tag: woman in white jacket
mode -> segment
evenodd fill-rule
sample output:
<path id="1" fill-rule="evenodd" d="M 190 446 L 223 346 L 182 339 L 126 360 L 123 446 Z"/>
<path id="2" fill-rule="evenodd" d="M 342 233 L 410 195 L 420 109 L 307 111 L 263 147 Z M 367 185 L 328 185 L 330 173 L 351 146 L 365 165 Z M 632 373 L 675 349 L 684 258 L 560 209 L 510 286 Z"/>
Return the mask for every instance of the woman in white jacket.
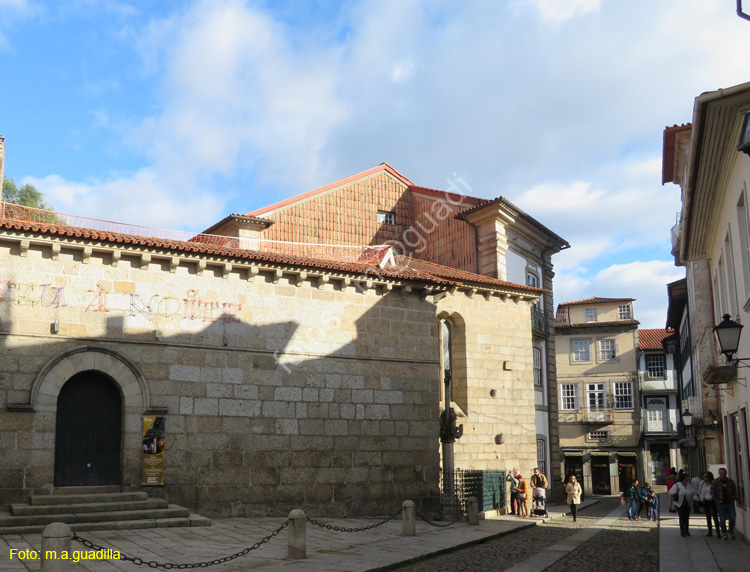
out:
<path id="1" fill-rule="evenodd" d="M 681 536 L 690 536 L 689 527 L 689 521 L 692 508 L 693 502 L 697 495 L 697 491 L 695 491 L 690 483 L 689 478 L 687 474 L 683 474 L 681 479 L 670 489 L 669 494 L 673 500 L 678 513 Z"/>

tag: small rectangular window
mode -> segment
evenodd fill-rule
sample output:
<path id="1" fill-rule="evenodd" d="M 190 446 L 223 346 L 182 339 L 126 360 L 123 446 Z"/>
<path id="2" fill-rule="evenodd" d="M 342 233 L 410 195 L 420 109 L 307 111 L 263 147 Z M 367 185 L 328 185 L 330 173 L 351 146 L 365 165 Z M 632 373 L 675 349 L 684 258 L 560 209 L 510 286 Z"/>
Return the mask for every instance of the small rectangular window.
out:
<path id="1" fill-rule="evenodd" d="M 629 303 L 625 305 L 618 306 L 618 312 L 619 320 L 628 320 L 632 319 L 631 307 Z"/>
<path id="2" fill-rule="evenodd" d="M 561 410 L 566 410 L 571 411 L 578 410 L 578 384 L 561 384 Z"/>
<path id="3" fill-rule="evenodd" d="M 586 362 L 590 361 L 589 346 L 589 342 L 586 340 L 573 340 L 573 362 Z"/>
<path id="4" fill-rule="evenodd" d="M 605 339 L 599 341 L 599 357 L 600 361 L 610 361 L 616 359 L 617 356 L 616 351 L 616 340 L 612 339 Z"/>
<path id="5" fill-rule="evenodd" d="M 615 409 L 633 409 L 633 386 L 632 382 L 617 382 L 614 384 L 615 394 Z"/>
<path id="6" fill-rule="evenodd" d="M 545 469 L 546 461 L 546 447 L 544 439 L 536 439 L 537 451 L 537 466 L 542 474 L 546 473 Z"/>
<path id="7" fill-rule="evenodd" d="M 646 355 L 646 368 L 648 377 L 652 379 L 664 379 L 665 364 L 664 355 Z"/>
<path id="8" fill-rule="evenodd" d="M 585 321 L 588 322 L 597 322 L 597 310 L 596 306 L 591 308 L 586 308 L 585 311 Z"/>
<path id="9" fill-rule="evenodd" d="M 542 353 L 540 349 L 535 347 L 533 350 L 533 354 L 534 382 L 535 386 L 542 386 Z"/>
<path id="10" fill-rule="evenodd" d="M 605 441 L 609 440 L 610 436 L 610 432 L 605 430 L 600 430 L 596 431 L 589 432 L 587 436 L 589 441 Z"/>
<path id="11" fill-rule="evenodd" d="M 395 225 L 395 215 L 393 212 L 383 211 L 378 211 L 377 216 L 377 222 L 380 224 Z"/>

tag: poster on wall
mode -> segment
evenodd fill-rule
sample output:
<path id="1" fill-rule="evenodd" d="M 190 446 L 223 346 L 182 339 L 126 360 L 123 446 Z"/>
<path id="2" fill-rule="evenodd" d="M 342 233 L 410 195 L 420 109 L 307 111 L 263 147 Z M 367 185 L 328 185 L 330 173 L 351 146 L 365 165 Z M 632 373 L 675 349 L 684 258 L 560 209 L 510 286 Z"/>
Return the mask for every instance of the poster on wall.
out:
<path id="1" fill-rule="evenodd" d="M 143 452 L 142 471 L 142 485 L 155 486 L 163 486 L 164 462 L 165 422 L 166 418 L 163 416 L 143 416 L 143 431 L 142 448 Z"/>

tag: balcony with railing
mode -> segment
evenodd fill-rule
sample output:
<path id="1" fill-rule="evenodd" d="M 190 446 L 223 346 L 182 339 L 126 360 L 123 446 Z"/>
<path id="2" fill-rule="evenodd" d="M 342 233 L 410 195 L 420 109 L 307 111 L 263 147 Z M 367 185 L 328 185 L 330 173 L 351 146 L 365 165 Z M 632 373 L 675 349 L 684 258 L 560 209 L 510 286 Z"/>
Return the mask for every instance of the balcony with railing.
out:
<path id="1" fill-rule="evenodd" d="M 584 407 L 582 411 L 582 415 L 584 422 L 591 423 L 609 423 L 614 421 L 614 414 L 615 412 L 613 407 Z"/>
<path id="2" fill-rule="evenodd" d="M 545 333 L 545 334 L 549 333 L 549 316 L 547 312 L 540 309 L 535 306 L 532 306 L 531 311 L 531 315 L 532 329 L 537 332 Z"/>
<path id="3" fill-rule="evenodd" d="M 661 410 L 653 411 L 643 410 L 642 427 L 644 434 L 649 435 L 665 435 L 676 436 L 676 427 L 667 416 L 669 414 Z"/>
<path id="4" fill-rule="evenodd" d="M 677 386 L 675 372 L 670 370 L 667 370 L 664 377 L 650 377 L 647 372 L 642 371 L 638 372 L 639 383 L 641 391 L 646 392 L 666 392 L 677 391 Z"/>
<path id="5" fill-rule="evenodd" d="M 671 251 L 672 255 L 676 257 L 679 252 L 679 242 L 681 234 L 682 226 L 682 213 L 678 212 L 676 215 L 676 224 L 672 227 L 671 232 L 672 249 Z"/>

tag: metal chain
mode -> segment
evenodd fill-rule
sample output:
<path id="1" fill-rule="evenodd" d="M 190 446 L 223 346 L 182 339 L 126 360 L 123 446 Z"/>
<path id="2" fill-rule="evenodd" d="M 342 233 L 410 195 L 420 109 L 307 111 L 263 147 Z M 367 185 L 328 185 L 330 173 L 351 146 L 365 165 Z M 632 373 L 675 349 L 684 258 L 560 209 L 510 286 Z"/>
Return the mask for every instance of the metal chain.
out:
<path id="1" fill-rule="evenodd" d="M 120 551 L 120 560 L 127 561 L 139 566 L 144 564 L 151 568 L 162 568 L 166 570 L 177 569 L 182 569 L 205 568 L 230 561 L 245 555 L 252 551 L 257 549 L 277 535 L 290 524 L 291 520 L 289 519 L 266 537 L 247 548 L 230 556 L 225 557 L 213 560 L 196 563 L 179 564 L 173 563 L 161 563 L 154 561 L 145 561 L 140 558 L 127 556 Z M 90 541 L 73 534 L 73 540 L 77 541 L 87 547 L 96 551 L 107 549 Z"/>
<path id="2" fill-rule="evenodd" d="M 401 513 L 401 509 L 381 522 L 367 526 L 356 528 L 352 528 L 340 527 L 321 522 L 306 516 L 306 520 L 312 524 L 324 528 L 340 532 L 360 532 L 369 530 L 380 526 L 388 522 L 393 519 Z"/>
<path id="3" fill-rule="evenodd" d="M 462 514 L 457 515 L 454 520 L 445 524 L 440 524 L 433 522 L 429 520 L 420 513 L 417 512 L 416 515 L 421 519 L 428 524 L 432 526 L 441 528 L 448 527 L 456 523 L 462 518 Z"/>

